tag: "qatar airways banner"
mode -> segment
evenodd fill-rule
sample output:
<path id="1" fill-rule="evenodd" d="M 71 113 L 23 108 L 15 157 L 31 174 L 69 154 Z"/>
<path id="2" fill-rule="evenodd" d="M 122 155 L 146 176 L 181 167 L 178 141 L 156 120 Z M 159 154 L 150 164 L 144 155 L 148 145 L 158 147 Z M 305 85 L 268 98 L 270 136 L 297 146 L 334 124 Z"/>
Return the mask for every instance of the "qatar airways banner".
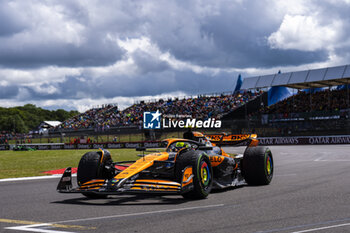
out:
<path id="1" fill-rule="evenodd" d="M 259 145 L 317 145 L 322 144 L 320 145 L 335 144 L 350 144 L 350 135 L 338 135 L 336 136 L 314 136 L 292 137 L 268 137 L 258 138 L 259 140 Z"/>

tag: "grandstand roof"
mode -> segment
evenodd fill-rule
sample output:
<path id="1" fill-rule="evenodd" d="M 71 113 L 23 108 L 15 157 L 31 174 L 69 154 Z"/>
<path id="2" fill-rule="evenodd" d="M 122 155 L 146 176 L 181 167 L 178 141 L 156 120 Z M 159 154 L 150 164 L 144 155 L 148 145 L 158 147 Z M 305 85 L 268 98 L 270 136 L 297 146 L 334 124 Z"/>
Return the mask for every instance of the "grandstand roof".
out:
<path id="1" fill-rule="evenodd" d="M 301 89 L 313 88 L 334 86 L 348 84 L 350 83 L 350 65 L 346 65 L 342 66 L 332 67 L 327 68 L 308 70 L 276 74 L 267 75 L 245 78 L 241 87 L 241 89 L 254 89 L 270 87 L 275 86 L 284 86 L 292 88 Z"/>
<path id="2" fill-rule="evenodd" d="M 43 121 L 40 125 L 40 126 L 45 125 L 49 126 L 50 127 L 55 127 L 61 124 L 63 122 L 57 121 Z"/>

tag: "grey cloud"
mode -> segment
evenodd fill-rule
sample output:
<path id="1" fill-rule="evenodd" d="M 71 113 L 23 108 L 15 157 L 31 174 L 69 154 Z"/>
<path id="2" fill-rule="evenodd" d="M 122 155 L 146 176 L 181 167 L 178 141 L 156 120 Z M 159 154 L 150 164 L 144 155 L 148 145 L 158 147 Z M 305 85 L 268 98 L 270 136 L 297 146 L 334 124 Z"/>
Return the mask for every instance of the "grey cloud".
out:
<path id="1" fill-rule="evenodd" d="M 95 99 L 104 98 L 112 98 L 116 96 L 134 97 L 136 96 L 155 95 L 178 91 L 186 92 L 190 94 L 207 93 L 211 93 L 220 91 L 232 91 L 234 88 L 236 79 L 238 74 L 234 74 L 225 72 L 221 72 L 213 76 L 209 75 L 198 74 L 188 71 L 179 72 L 172 70 L 167 70 L 162 72 L 150 72 L 144 75 L 128 77 L 120 76 L 114 76 L 104 77 L 100 79 L 94 79 L 73 76 L 66 77 L 65 82 L 54 84 L 59 91 L 52 94 L 42 92 L 38 92 L 33 88 L 25 87 L 30 95 L 31 98 L 35 100 L 48 99 L 74 99 L 91 98 Z M 46 89 L 47 85 L 48 84 L 40 85 L 40 88 Z"/>
<path id="2" fill-rule="evenodd" d="M 170 67 L 167 62 L 163 61 L 162 61 L 157 57 L 152 56 L 148 53 L 146 53 L 140 50 L 136 50 L 132 55 L 133 60 L 135 64 L 138 68 L 141 74 L 145 74 L 151 72 L 160 72 L 169 69 Z"/>
<path id="3" fill-rule="evenodd" d="M 22 19 L 24 16 L 19 12 L 9 11 L 12 12 L 2 15 L 1 13 L 8 10 L 5 4 L 0 5 L 0 20 L 3 22 L 0 27 L 0 67 L 19 68 L 35 68 L 49 66 L 76 67 L 93 66 L 104 66 L 112 64 L 121 59 L 125 52 L 113 39 L 108 38 L 108 30 L 93 25 L 90 18 L 88 5 L 79 5 L 78 3 L 69 1 L 58 1 L 57 5 L 61 5 L 63 14 L 66 19 L 81 25 L 84 29 L 77 35 L 81 41 L 78 43 L 63 41 L 54 36 L 56 31 L 60 33 L 61 28 L 55 24 L 50 25 L 51 33 L 47 34 L 37 35 L 35 22 L 27 16 L 25 23 L 20 20 L 16 21 L 16 17 Z M 54 8 L 55 2 L 34 2 L 39 5 L 47 3 L 46 7 Z M 25 29 L 26 33 L 14 35 L 15 33 Z M 68 23 L 62 27 L 71 27 Z M 1 37 L 2 34 L 7 36 Z M 31 4 L 27 1 L 26 4 Z M 47 19 L 40 19 L 44 21 Z"/>
<path id="4" fill-rule="evenodd" d="M 232 91 L 235 85 L 235 81 L 238 75 L 239 74 L 233 73 L 221 72 L 215 75 L 207 74 L 197 74 L 191 71 L 175 71 L 170 69 L 162 72 L 150 72 L 144 75 L 124 78 L 122 77 L 116 77 L 107 82 L 104 83 L 98 87 L 102 88 L 100 94 L 104 94 L 107 98 L 109 93 L 112 96 L 123 96 L 132 97 L 134 96 L 157 95 L 171 92 L 180 91 L 190 94 L 207 93 L 222 91 Z"/>
<path id="5" fill-rule="evenodd" d="M 319 2 L 314 0 L 313 2 L 317 8 L 317 13 L 320 17 L 319 18 L 321 25 L 328 25 L 332 24 L 336 20 L 341 22 L 341 30 L 338 35 L 339 37 L 338 39 L 339 43 L 332 45 L 335 47 L 334 51 L 341 59 L 342 57 L 345 62 L 349 63 L 350 51 L 350 45 L 349 47 L 350 41 L 350 16 L 348 12 L 350 12 L 350 4 L 343 1 L 337 1 L 336 4 L 329 2 L 323 2 L 323 4 L 316 4 Z"/>
<path id="6" fill-rule="evenodd" d="M 10 85 L 12 86 L 4 86 L 0 85 L 0 99 L 6 99 L 15 97 L 18 93 L 19 92 L 19 88 L 16 86 Z"/>
<path id="7" fill-rule="evenodd" d="M 121 59 L 124 52 L 114 42 L 102 41 L 102 38 L 91 38 L 88 42 L 80 46 L 76 46 L 71 44 L 55 43 L 57 44 L 41 44 L 40 46 L 36 44 L 29 45 L 22 49 L 20 45 L 18 47 L 14 44 L 4 44 L 0 45 L 0 66 L 12 68 L 34 68 L 53 65 L 55 66 L 70 67 L 99 66 L 105 66 L 110 65 Z"/>
<path id="8" fill-rule="evenodd" d="M 169 51 L 177 59 L 201 66 L 224 68 L 270 67 L 285 65 L 297 65 L 322 61 L 326 61 L 328 57 L 327 51 L 306 52 L 293 50 L 281 50 L 271 49 L 265 39 L 272 33 L 277 30 L 282 20 L 282 16 L 278 17 L 269 9 L 269 1 L 245 1 L 239 2 L 222 0 L 214 3 L 210 1 L 202 3 L 191 1 L 186 2 L 180 1 L 135 2 L 131 1 L 104 1 L 84 4 L 70 1 L 59 1 L 55 3 L 63 7 L 65 17 L 84 26 L 86 30 L 83 35 L 85 42 L 78 46 L 61 42 L 56 42 L 37 43 L 29 41 L 2 41 L 0 48 L 0 65 L 4 67 L 34 67 L 52 65 L 73 67 L 82 66 L 102 66 L 114 63 L 122 58 L 124 53 L 115 42 L 106 40 L 107 34 L 121 39 L 128 38 L 138 38 L 142 36 L 148 37 L 165 52 Z"/>
<path id="9" fill-rule="evenodd" d="M 36 100 L 61 99 L 80 99 L 92 97 L 93 98 L 97 96 L 94 91 L 95 89 L 95 83 L 91 82 L 87 82 L 82 78 L 78 76 L 70 76 L 65 79 L 66 81 L 62 83 L 44 84 L 38 85 L 37 87 L 25 86 L 21 86 L 21 93 L 25 95 L 20 95 L 17 97 L 19 101 L 33 100 L 38 101 Z M 45 91 L 50 85 L 58 90 L 53 93 L 48 92 L 50 91 Z M 10 98 L 16 96 L 6 97 L 5 95 L 4 99 Z"/>
<path id="10" fill-rule="evenodd" d="M 328 57 L 327 51 L 306 52 L 294 50 L 281 50 L 271 49 L 267 42 L 266 38 L 279 27 L 282 19 L 276 20 L 275 15 L 270 15 L 272 11 L 268 11 L 268 1 L 243 1 L 243 6 L 233 2 L 221 1 L 218 5 L 219 14 L 208 15 L 198 19 L 193 18 L 191 8 L 189 9 L 179 7 L 175 9 L 176 13 L 174 17 L 168 17 L 168 12 L 161 13 L 158 17 L 162 18 L 150 26 L 151 36 L 163 50 L 169 50 L 177 59 L 187 61 L 202 66 L 226 68 L 233 67 L 239 68 L 256 67 L 270 67 L 284 65 L 298 65 L 302 64 L 322 61 L 326 61 Z M 172 24 L 170 21 L 177 22 Z"/>
<path id="11" fill-rule="evenodd" d="M 19 19 L 21 17 L 16 17 L 16 12 L 15 12 L 9 7 L 8 6 L 7 2 L 0 2 L 0 23 L 1 21 L 0 28 L 0 37 L 7 37 L 19 32 L 20 32 L 25 29 L 24 23 Z"/>

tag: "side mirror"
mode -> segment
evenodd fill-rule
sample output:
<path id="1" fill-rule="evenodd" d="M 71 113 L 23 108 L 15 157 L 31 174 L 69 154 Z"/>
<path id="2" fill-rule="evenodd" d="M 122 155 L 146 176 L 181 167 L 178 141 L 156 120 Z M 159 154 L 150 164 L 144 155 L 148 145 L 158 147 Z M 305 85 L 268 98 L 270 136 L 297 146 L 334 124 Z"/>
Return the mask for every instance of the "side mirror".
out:
<path id="1" fill-rule="evenodd" d="M 160 146 L 163 148 L 166 148 L 168 146 L 168 142 L 166 141 L 162 141 Z"/>

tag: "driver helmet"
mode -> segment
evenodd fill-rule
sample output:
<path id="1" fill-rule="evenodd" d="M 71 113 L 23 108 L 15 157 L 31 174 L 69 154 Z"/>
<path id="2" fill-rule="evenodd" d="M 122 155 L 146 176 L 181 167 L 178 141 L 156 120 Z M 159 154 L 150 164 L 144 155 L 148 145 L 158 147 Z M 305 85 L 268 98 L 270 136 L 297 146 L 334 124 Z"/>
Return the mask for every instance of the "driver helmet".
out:
<path id="1" fill-rule="evenodd" d="M 179 150 L 183 148 L 189 148 L 189 145 L 187 143 L 183 142 L 177 142 L 175 146 L 177 150 Z"/>

